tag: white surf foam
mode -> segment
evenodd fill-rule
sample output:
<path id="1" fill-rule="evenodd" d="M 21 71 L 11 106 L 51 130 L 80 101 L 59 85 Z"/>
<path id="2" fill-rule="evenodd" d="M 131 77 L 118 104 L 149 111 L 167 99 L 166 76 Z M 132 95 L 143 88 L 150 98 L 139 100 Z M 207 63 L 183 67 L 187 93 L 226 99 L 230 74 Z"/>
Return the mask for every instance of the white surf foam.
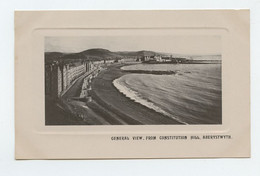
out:
<path id="1" fill-rule="evenodd" d="M 150 102 L 145 99 L 137 92 L 120 83 L 120 79 L 122 78 L 118 78 L 113 81 L 113 85 L 122 93 L 127 97 L 136 102 L 144 106 L 157 112 L 167 116 L 174 119 L 175 120 L 181 123 L 188 125 L 186 122 L 184 122 L 178 118 L 167 112 L 162 109 L 154 104 L 155 103 Z"/>

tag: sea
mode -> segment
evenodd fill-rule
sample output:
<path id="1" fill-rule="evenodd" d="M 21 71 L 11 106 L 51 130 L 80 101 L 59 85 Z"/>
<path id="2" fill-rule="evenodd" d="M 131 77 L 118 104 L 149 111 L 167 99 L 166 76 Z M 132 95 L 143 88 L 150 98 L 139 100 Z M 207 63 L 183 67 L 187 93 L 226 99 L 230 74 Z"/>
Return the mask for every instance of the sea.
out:
<path id="1" fill-rule="evenodd" d="M 221 77 L 221 64 L 135 64 L 137 65 L 124 66 L 120 68 L 123 70 L 142 70 L 144 73 L 129 73 L 113 81 L 114 86 L 122 93 L 130 99 L 131 99 L 138 103 L 164 115 L 174 119 L 184 124 L 197 124 L 201 125 L 206 124 L 222 124 L 222 100 Z M 152 72 L 147 72 L 147 75 L 144 71 L 174 71 L 174 74 L 152 74 Z"/>

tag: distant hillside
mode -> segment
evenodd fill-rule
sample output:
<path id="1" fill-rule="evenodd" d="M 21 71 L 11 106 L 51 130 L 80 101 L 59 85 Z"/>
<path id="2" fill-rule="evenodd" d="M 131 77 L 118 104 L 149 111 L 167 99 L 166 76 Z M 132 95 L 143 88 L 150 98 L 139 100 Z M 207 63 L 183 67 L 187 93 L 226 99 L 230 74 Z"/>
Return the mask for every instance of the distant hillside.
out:
<path id="1" fill-rule="evenodd" d="M 48 62 L 59 58 L 65 60 L 81 59 L 88 60 L 100 60 L 107 59 L 105 60 L 114 59 L 118 59 L 128 57 L 137 57 L 150 56 L 159 55 L 164 56 L 168 56 L 172 55 L 172 57 L 184 57 L 190 59 L 201 59 L 201 56 L 195 56 L 170 53 L 166 53 L 150 51 L 143 50 L 141 51 L 124 51 L 112 52 L 106 49 L 98 48 L 93 48 L 95 49 L 90 49 L 77 53 L 71 53 L 51 52 L 45 52 L 45 58 Z M 207 57 L 210 58 L 219 58 L 219 56 L 215 56 L 217 57 Z"/>
<path id="2" fill-rule="evenodd" d="M 68 53 L 54 52 L 45 52 L 44 54 L 45 62 L 47 62 L 51 63 L 55 60 L 59 59 L 63 59 L 66 55 L 70 55 Z"/>
<path id="3" fill-rule="evenodd" d="M 170 55 L 166 53 L 161 53 L 152 51 L 148 51 L 144 50 L 140 51 L 128 51 L 112 52 L 106 49 L 98 48 L 93 48 L 95 49 L 90 49 L 77 53 L 66 54 L 58 52 L 46 52 L 45 55 L 46 60 L 50 61 L 51 60 L 59 58 L 66 59 L 64 60 L 71 59 L 78 59 L 95 60 L 99 60 L 108 59 L 106 60 L 113 59 L 118 59 L 128 57 L 141 57 L 145 56 L 164 55 Z"/>
<path id="4" fill-rule="evenodd" d="M 111 58 L 122 57 L 122 56 L 114 52 L 112 52 L 106 49 L 96 48 L 95 49 L 91 49 L 87 50 L 84 51 L 79 53 L 81 55 L 87 57 L 96 57 Z"/>
<path id="5" fill-rule="evenodd" d="M 45 52 L 45 58 L 58 58 L 64 56 L 64 53 L 58 52 Z"/>

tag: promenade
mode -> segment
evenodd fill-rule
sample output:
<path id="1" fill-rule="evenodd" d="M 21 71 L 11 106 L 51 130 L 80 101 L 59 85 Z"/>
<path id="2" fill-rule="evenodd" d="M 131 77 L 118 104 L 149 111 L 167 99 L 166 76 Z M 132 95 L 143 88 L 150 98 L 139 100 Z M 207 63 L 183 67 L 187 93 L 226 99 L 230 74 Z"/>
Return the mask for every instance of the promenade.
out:
<path id="1" fill-rule="evenodd" d="M 131 100 L 117 90 L 112 83 L 114 79 L 116 79 L 127 73 L 123 71 L 120 68 L 123 64 L 117 64 L 115 65 L 108 66 L 108 68 L 100 72 L 97 77 L 93 79 L 91 85 L 92 89 L 90 92 L 91 99 L 93 100 L 88 102 L 84 99 L 80 99 L 80 94 L 84 78 L 89 74 L 83 75 L 75 81 L 75 82 L 63 95 L 60 99 L 55 105 L 51 111 L 53 117 L 47 117 L 45 122 L 55 125 L 55 124 L 72 125 L 139 125 L 146 124 L 144 125 L 167 124 L 180 124 L 176 120 L 172 119 Z"/>

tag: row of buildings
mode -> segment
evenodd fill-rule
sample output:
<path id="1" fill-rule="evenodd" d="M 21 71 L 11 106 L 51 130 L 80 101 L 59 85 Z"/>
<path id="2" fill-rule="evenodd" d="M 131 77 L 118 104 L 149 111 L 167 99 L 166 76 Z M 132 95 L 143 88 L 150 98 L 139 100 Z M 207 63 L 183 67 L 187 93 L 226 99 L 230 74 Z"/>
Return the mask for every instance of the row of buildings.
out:
<path id="1" fill-rule="evenodd" d="M 81 75 L 90 73 L 95 74 L 99 70 L 101 66 L 115 63 L 130 62 L 135 60 L 135 58 L 123 58 L 117 59 L 119 58 L 112 59 L 104 58 L 100 60 L 96 60 L 92 58 L 87 58 L 83 59 L 77 56 L 65 55 L 66 56 L 61 56 L 45 57 L 45 95 L 48 95 L 53 98 L 57 98 L 61 97 L 72 84 L 73 84 L 75 80 L 81 76 Z"/>
<path id="2" fill-rule="evenodd" d="M 74 82 L 78 78 L 83 74 L 87 74 L 93 72 L 98 69 L 105 64 L 111 64 L 117 62 L 130 62 L 137 61 L 151 63 L 163 63 L 167 62 L 174 63 L 182 63 L 187 60 L 184 58 L 176 58 L 156 55 L 154 56 L 132 57 L 120 58 L 122 59 L 98 60 L 94 61 L 81 59 L 77 58 L 64 60 L 64 58 L 52 59 L 51 58 L 49 62 L 45 60 L 45 94 L 53 98 L 58 98 L 62 96 L 66 91 Z"/>
<path id="3" fill-rule="evenodd" d="M 151 56 L 145 56 L 138 60 L 143 62 L 146 63 L 182 63 L 186 62 L 186 60 L 188 59 L 179 57 L 165 56 L 157 55 L 155 55 Z"/>
<path id="4" fill-rule="evenodd" d="M 158 64 L 163 63 L 168 63 L 179 64 L 177 63 L 186 64 L 221 64 L 221 55 L 215 55 L 197 56 L 186 56 L 186 58 L 182 57 L 164 56 L 159 55 L 155 55 L 153 56 L 145 56 L 141 58 L 141 61 L 144 63 L 154 63 Z"/>
<path id="5" fill-rule="evenodd" d="M 96 70 L 100 67 L 100 65 L 104 64 L 104 61 L 80 61 L 80 60 L 68 63 L 65 63 L 61 60 L 57 60 L 50 63 L 45 63 L 45 94 L 48 95 L 53 98 L 58 98 L 62 96 L 66 91 L 75 81 L 78 78 L 84 74 L 87 74 L 92 72 Z"/>

